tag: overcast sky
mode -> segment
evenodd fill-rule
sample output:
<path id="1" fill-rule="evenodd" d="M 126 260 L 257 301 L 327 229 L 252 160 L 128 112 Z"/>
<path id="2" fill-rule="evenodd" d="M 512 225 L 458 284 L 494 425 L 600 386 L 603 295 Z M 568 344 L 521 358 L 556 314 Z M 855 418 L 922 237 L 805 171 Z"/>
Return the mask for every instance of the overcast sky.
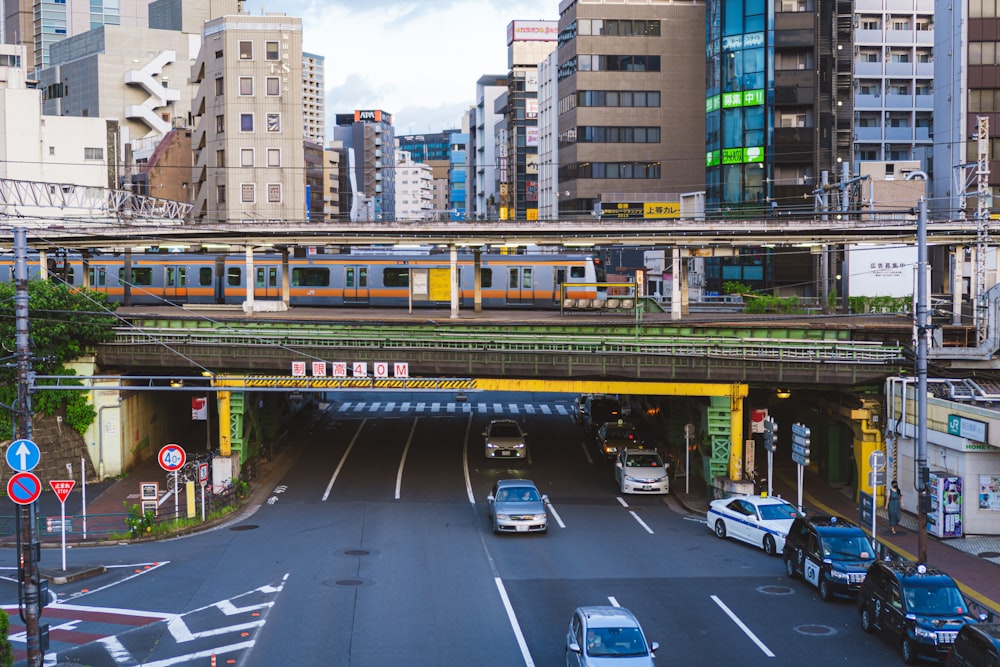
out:
<path id="1" fill-rule="evenodd" d="M 246 0 L 247 13 L 280 12 L 303 19 L 303 50 L 325 57 L 327 117 L 330 124 L 334 114 L 361 109 L 380 109 L 391 113 L 397 134 L 425 133 L 460 127 L 463 112 L 474 103 L 476 81 L 484 74 L 505 74 L 507 70 L 506 27 L 513 20 L 557 20 L 559 0 Z"/>

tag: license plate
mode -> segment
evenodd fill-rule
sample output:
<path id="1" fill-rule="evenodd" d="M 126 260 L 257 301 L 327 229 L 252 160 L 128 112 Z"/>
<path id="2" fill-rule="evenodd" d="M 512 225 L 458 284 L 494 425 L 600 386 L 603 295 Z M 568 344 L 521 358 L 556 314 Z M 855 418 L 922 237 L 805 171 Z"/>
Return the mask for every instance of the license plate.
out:
<path id="1" fill-rule="evenodd" d="M 526 525 L 519 525 L 515 528 L 517 532 L 524 532 L 528 531 L 528 526 Z"/>
<path id="2" fill-rule="evenodd" d="M 648 485 L 643 485 L 641 488 L 646 491 L 650 491 L 654 488 L 652 486 Z"/>
<path id="3" fill-rule="evenodd" d="M 501 457 L 507 457 L 512 456 L 513 452 L 509 450 L 504 450 L 500 452 Z"/>

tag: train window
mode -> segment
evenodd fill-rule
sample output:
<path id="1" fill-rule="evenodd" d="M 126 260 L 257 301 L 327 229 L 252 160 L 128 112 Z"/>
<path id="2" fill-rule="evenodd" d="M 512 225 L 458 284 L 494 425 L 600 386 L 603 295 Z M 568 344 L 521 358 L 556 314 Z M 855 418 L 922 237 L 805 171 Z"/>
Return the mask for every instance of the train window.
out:
<path id="1" fill-rule="evenodd" d="M 152 286 L 153 282 L 153 275 L 151 267 L 137 267 L 133 266 L 131 270 L 131 284 L 134 286 Z M 119 269 L 119 283 L 125 286 L 125 267 Z"/>
<path id="2" fill-rule="evenodd" d="M 387 268 L 383 270 L 383 285 L 386 287 L 409 287 L 409 269 L 405 268 Z"/>
<path id="3" fill-rule="evenodd" d="M 522 283 L 521 285 L 522 289 L 530 289 L 532 286 L 532 269 L 527 267 L 523 269 L 522 276 Z"/>
<path id="4" fill-rule="evenodd" d="M 211 267 L 200 267 L 198 273 L 198 280 L 200 286 L 208 286 L 212 284 L 212 274 L 213 272 Z"/>
<path id="5" fill-rule="evenodd" d="M 227 267 L 227 285 L 233 287 L 238 287 L 241 283 L 241 269 L 237 267 Z"/>
<path id="6" fill-rule="evenodd" d="M 509 272 L 508 288 L 518 288 L 518 269 L 510 269 Z"/>
<path id="7" fill-rule="evenodd" d="M 97 268 L 89 266 L 88 271 L 89 282 L 92 287 L 101 287 L 106 286 L 106 269 L 102 267 Z"/>
<path id="8" fill-rule="evenodd" d="M 481 284 L 482 288 L 492 288 L 492 269 L 485 268 L 481 270 Z"/>
<path id="9" fill-rule="evenodd" d="M 304 267 L 306 268 L 294 268 L 292 271 L 292 286 L 315 287 L 328 287 L 330 283 L 329 276 L 329 268 Z"/>
<path id="10" fill-rule="evenodd" d="M 166 267 L 166 287 L 182 287 L 186 286 L 186 267 Z"/>
<path id="11" fill-rule="evenodd" d="M 585 271 L 585 267 L 581 266 L 571 266 L 570 269 L 570 277 L 580 279 L 585 278 L 586 273 Z"/>

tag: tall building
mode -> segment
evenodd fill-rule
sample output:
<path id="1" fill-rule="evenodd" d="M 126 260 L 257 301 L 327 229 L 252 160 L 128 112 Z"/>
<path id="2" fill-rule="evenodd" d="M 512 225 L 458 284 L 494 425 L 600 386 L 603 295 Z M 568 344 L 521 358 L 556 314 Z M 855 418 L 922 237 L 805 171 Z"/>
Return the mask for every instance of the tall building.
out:
<path id="1" fill-rule="evenodd" d="M 432 219 L 447 220 L 450 208 L 449 199 L 450 139 L 456 128 L 435 133 L 402 135 L 397 137 L 397 149 L 409 152 L 413 161 L 426 164 L 431 167 L 433 204 L 432 208 L 436 212 Z"/>
<path id="2" fill-rule="evenodd" d="M 344 147 L 340 141 L 330 141 L 323 154 L 324 206 L 324 219 L 328 222 L 343 220 L 347 214 L 346 203 L 342 209 L 341 193 L 349 193 L 349 187 L 346 182 L 347 170 L 342 168 L 344 164 Z"/>
<path id="3" fill-rule="evenodd" d="M 584 0 L 561 0 L 559 5 L 558 126 L 558 190 L 566 194 L 559 198 L 559 214 L 589 214 L 602 203 L 651 196 L 660 202 L 671 193 L 695 192 L 704 189 L 704 98 L 705 4 L 699 0 L 684 3 L 625 0 L 613 4 Z"/>
<path id="4" fill-rule="evenodd" d="M 452 132 L 450 141 L 451 147 L 448 180 L 448 197 L 447 206 L 449 213 L 449 219 L 456 221 L 466 219 L 467 209 L 467 149 L 469 136 L 467 123 L 465 132 Z"/>
<path id="5" fill-rule="evenodd" d="M 211 20 L 203 26 L 201 51 L 191 73 L 192 82 L 199 86 L 193 105 L 195 166 L 192 180 L 195 191 L 193 217 L 199 222 L 237 222 L 247 220 L 304 220 L 306 214 L 304 143 L 302 100 L 302 20 L 277 13 L 260 16 L 232 15 Z"/>
<path id="6" fill-rule="evenodd" d="M 325 60 L 324 56 L 308 53 L 303 53 L 303 112 L 305 125 L 304 129 L 306 140 L 322 145 L 326 144 L 325 133 Z"/>
<path id="7" fill-rule="evenodd" d="M 146 28 L 148 23 L 148 6 L 152 0 L 3 0 L 4 26 L 4 38 L 7 43 L 25 45 L 28 53 L 27 70 L 32 72 L 49 64 L 49 50 L 52 45 L 67 38 L 104 25 L 134 28 Z"/>
<path id="8" fill-rule="evenodd" d="M 390 221 L 395 220 L 395 185 L 393 175 L 395 167 L 395 138 L 391 115 L 383 110 L 356 110 L 349 114 L 336 114 L 335 121 L 334 138 L 343 143 L 348 156 L 349 181 L 352 186 L 348 203 L 353 220 Z"/>
<path id="9" fill-rule="evenodd" d="M 483 75 L 476 83 L 476 104 L 473 116 L 470 120 L 468 152 L 469 176 L 467 198 L 470 219 L 486 219 L 498 216 L 498 207 L 499 152 L 494 131 L 496 124 L 503 121 L 503 117 L 495 112 L 496 100 L 507 93 L 507 77 L 503 75 Z"/>
<path id="10" fill-rule="evenodd" d="M 430 220 L 434 214 L 434 204 L 432 194 L 432 180 L 431 167 L 425 163 L 412 160 L 409 151 L 397 150 L 395 154 L 396 165 L 394 177 L 395 183 L 395 220 L 406 221 L 421 221 Z"/>
<path id="11" fill-rule="evenodd" d="M 558 51 L 554 51 L 543 61 L 538 64 L 538 129 L 539 135 L 538 158 L 538 200 L 539 220 L 554 220 L 558 218 L 560 192 L 558 188 L 558 136 L 559 132 L 557 107 L 558 103 Z"/>
<path id="12" fill-rule="evenodd" d="M 934 0 L 912 0 L 902 3 L 891 0 L 855 0 L 856 27 L 854 33 L 854 144 L 855 174 L 859 171 L 859 163 L 863 161 L 891 162 L 925 160 L 930 157 L 932 145 L 932 119 L 934 103 Z"/>
<path id="13" fill-rule="evenodd" d="M 538 64 L 555 50 L 558 25 L 557 21 L 513 21 L 508 25 L 507 34 L 508 56 L 508 87 L 506 103 L 506 149 L 500 156 L 500 169 L 501 173 L 499 215 L 501 219 L 538 220 Z"/>

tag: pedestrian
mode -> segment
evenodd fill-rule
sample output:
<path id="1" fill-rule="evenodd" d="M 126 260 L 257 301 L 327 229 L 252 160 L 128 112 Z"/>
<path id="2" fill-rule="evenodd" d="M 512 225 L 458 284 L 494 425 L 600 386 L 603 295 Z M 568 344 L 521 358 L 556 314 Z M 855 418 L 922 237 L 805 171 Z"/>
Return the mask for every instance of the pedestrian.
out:
<path id="1" fill-rule="evenodd" d="M 886 506 L 891 533 L 896 535 L 896 528 L 900 522 L 902 509 L 902 497 L 897 481 L 892 481 L 890 489 L 886 499 Z"/>

